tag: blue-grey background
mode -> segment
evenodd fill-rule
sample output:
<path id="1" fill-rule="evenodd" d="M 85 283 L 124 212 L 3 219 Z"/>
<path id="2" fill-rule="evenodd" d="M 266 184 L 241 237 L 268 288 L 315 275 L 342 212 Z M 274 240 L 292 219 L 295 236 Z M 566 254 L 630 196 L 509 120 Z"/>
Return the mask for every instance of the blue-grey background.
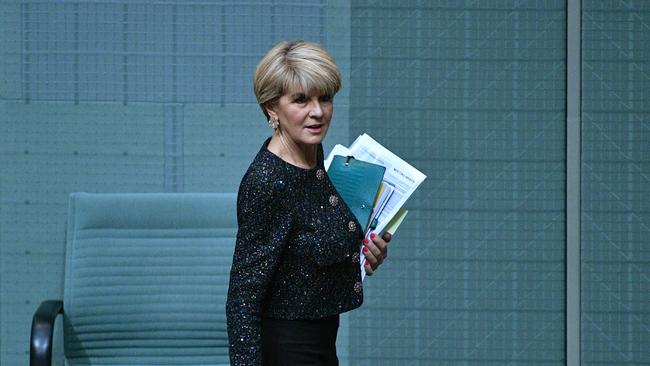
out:
<path id="1" fill-rule="evenodd" d="M 582 135 L 580 141 L 566 141 L 567 3 L 559 0 L 419 1 L 324 0 L 300 1 L 4 1 L 0 3 L 0 365 L 27 364 L 30 319 L 40 300 L 62 296 L 65 213 L 69 192 L 194 192 L 235 191 L 245 169 L 269 131 L 253 96 L 251 80 L 256 62 L 276 41 L 300 38 L 322 43 L 336 58 L 344 77 L 344 88 L 336 98 L 333 124 L 324 147 L 348 143 L 364 131 L 423 171 L 429 177 L 407 205 L 411 212 L 391 244 L 389 261 L 365 284 L 366 304 L 343 318 L 339 342 L 342 365 L 565 365 L 566 350 L 566 174 L 581 175 L 581 286 L 581 309 L 580 353 L 583 365 L 650 365 L 650 120 L 650 3 L 642 0 L 612 1 L 581 0 Z M 581 171 L 566 171 L 566 144 L 581 144 Z"/>

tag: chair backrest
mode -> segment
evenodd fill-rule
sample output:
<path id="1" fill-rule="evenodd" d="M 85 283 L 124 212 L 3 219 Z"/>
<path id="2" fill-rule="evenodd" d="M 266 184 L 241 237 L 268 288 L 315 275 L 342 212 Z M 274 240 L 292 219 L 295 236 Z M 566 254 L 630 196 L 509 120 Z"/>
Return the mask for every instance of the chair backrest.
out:
<path id="1" fill-rule="evenodd" d="M 116 194 L 71 193 L 69 203 L 64 292 L 64 346 L 67 365 L 188 365 L 207 365 L 228 364 L 228 341 L 226 329 L 225 305 L 236 232 L 236 195 L 232 193 L 138 193 Z"/>

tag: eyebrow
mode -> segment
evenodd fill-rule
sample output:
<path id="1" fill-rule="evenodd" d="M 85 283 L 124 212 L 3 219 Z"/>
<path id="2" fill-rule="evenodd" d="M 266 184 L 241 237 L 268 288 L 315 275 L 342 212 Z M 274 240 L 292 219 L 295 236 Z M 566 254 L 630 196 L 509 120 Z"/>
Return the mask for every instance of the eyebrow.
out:
<path id="1" fill-rule="evenodd" d="M 295 92 L 297 93 L 293 93 L 289 96 L 292 98 L 296 98 L 302 96 L 307 96 L 307 94 L 303 92 Z"/>

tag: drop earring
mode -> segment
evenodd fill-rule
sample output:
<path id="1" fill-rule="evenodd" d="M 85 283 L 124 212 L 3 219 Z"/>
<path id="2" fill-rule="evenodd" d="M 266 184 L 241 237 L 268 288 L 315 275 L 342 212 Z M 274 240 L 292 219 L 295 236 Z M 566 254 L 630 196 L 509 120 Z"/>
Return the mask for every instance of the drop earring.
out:
<path id="1" fill-rule="evenodd" d="M 279 124 L 279 123 L 278 119 L 274 117 L 270 117 L 270 118 L 268 121 L 268 126 L 273 129 L 275 130 L 278 128 Z"/>

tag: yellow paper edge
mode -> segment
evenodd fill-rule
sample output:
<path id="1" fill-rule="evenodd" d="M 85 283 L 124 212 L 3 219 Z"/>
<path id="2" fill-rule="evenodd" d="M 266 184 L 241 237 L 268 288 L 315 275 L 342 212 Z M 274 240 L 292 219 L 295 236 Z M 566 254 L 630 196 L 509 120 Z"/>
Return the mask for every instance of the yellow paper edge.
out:
<path id="1" fill-rule="evenodd" d="M 378 200 L 381 196 L 384 190 L 387 186 L 387 184 L 386 183 L 382 181 L 376 195 L 373 205 L 373 207 L 376 207 Z"/>
<path id="2" fill-rule="evenodd" d="M 406 216 L 408 212 L 408 209 L 401 207 L 390 222 L 387 225 L 384 230 L 384 232 L 388 232 L 392 235 L 394 235 L 398 227 L 399 227 Z"/>

